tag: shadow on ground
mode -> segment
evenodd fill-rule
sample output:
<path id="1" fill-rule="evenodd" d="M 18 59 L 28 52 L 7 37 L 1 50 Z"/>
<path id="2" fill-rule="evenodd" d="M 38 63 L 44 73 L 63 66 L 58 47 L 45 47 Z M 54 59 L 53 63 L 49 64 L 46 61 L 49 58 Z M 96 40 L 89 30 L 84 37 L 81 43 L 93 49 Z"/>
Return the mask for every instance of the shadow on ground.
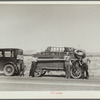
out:
<path id="1" fill-rule="evenodd" d="M 63 75 L 44 75 L 41 77 L 66 77 Z"/>

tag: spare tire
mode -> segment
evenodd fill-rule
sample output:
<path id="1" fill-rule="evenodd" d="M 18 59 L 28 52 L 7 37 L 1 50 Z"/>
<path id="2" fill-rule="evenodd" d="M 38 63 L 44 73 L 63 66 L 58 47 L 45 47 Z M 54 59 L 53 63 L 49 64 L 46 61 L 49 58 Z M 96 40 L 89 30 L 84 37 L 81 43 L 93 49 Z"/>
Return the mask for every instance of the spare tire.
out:
<path id="1" fill-rule="evenodd" d="M 77 50 L 77 48 L 74 52 L 76 58 L 79 58 L 80 55 L 83 59 L 84 58 L 86 57 L 86 52 L 83 50 Z"/>

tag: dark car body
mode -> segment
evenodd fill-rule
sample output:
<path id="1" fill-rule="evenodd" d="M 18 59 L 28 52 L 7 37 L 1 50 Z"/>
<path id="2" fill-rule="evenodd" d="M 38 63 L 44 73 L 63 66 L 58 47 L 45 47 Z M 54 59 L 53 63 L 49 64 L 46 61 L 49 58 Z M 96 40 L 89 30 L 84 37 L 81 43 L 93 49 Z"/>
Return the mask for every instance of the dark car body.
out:
<path id="1" fill-rule="evenodd" d="M 19 73 L 20 67 L 23 61 L 23 50 L 22 49 L 14 48 L 1 48 L 0 51 L 0 71 L 4 71 L 5 76 L 6 75 L 10 75 L 8 76 L 15 74 L 15 73 Z M 9 70 L 9 72 L 6 71 Z"/>
<path id="2" fill-rule="evenodd" d="M 71 57 L 71 61 L 73 64 L 72 63 L 71 69 L 71 73 L 73 78 L 77 78 L 81 77 L 81 69 L 78 67 L 77 67 L 75 63 L 73 63 L 76 59 L 75 56 L 74 51 L 75 49 L 71 47 L 49 47 L 43 52 L 41 52 L 33 55 L 33 57 L 37 57 L 38 58 L 36 63 L 35 61 L 36 64 L 35 65 L 33 60 L 31 68 L 33 70 L 34 68 L 34 74 L 35 76 L 39 76 L 43 75 L 48 71 L 56 71 L 61 70 L 65 71 L 65 60 L 64 58 L 67 54 L 68 52 L 70 57 Z M 75 70 L 72 68 L 76 68 Z"/>
<path id="3" fill-rule="evenodd" d="M 37 61 L 37 65 L 41 67 L 43 71 L 44 70 L 64 70 L 64 64 L 65 60 L 63 59 L 38 59 Z"/>
<path id="4" fill-rule="evenodd" d="M 37 62 L 32 61 L 32 63 L 30 71 L 30 76 L 34 76 L 38 77 L 43 75 L 47 72 L 54 71 L 65 71 L 65 60 L 63 59 L 38 59 Z M 81 67 L 80 69 L 79 64 L 76 60 L 75 62 L 75 59 L 73 59 L 71 60 L 72 64 L 70 67 L 70 73 L 72 78 L 76 78 L 76 79 L 81 77 Z"/>

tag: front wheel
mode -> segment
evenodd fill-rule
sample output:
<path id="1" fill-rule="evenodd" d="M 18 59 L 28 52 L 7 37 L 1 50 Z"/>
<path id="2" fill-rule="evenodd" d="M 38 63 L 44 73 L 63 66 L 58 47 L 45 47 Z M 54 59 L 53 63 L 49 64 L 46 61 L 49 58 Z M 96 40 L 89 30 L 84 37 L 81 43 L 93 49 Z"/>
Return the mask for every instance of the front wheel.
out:
<path id="1" fill-rule="evenodd" d="M 36 77 L 40 77 L 42 74 L 42 70 L 38 65 L 34 72 L 34 76 Z"/>
<path id="2" fill-rule="evenodd" d="M 75 79 L 79 79 L 81 76 L 82 74 L 81 69 L 82 68 L 78 67 L 75 66 L 71 68 L 71 77 Z"/>
<path id="3" fill-rule="evenodd" d="M 15 70 L 13 65 L 11 64 L 7 64 L 6 66 L 5 64 L 3 71 L 6 76 L 12 76 L 14 74 Z"/>

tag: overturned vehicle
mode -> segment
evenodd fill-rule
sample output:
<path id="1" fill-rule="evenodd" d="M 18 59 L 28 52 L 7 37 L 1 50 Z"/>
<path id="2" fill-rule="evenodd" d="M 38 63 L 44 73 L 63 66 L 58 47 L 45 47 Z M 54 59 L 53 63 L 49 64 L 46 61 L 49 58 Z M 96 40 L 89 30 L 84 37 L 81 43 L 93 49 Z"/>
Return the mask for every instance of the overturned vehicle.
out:
<path id="1" fill-rule="evenodd" d="M 43 52 L 41 52 L 33 55 L 34 58 L 38 58 L 37 59 L 36 61 L 32 61 L 30 72 L 30 76 L 33 76 L 38 77 L 43 75 L 47 72 L 52 71 L 65 71 L 65 61 L 64 57 L 67 53 L 68 51 L 71 57 L 71 64 L 72 62 L 70 69 L 70 71 L 71 77 L 76 79 L 81 78 L 82 73 L 81 68 L 81 66 L 79 60 L 77 58 L 77 53 L 82 51 L 79 50 L 79 51 L 71 47 L 49 47 Z M 83 58 L 84 58 L 86 54 L 85 55 L 85 51 L 84 50 Z"/>

